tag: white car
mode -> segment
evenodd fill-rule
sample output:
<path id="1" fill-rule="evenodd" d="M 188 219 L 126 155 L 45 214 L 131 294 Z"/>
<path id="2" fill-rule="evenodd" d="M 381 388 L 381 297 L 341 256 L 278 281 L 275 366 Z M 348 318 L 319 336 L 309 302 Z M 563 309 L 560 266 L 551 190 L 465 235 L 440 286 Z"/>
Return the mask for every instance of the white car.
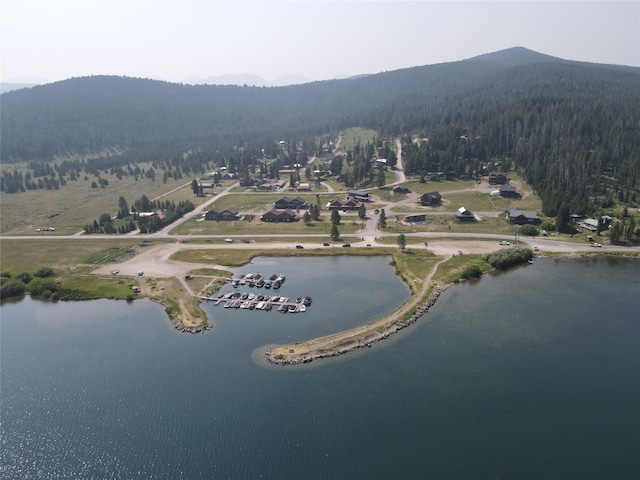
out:
<path id="1" fill-rule="evenodd" d="M 593 243 L 592 242 L 591 247 L 602 247 L 602 245 L 598 243 Z"/>
<path id="2" fill-rule="evenodd" d="M 500 241 L 499 244 L 505 246 L 509 246 L 510 244 L 510 242 L 506 241 Z"/>

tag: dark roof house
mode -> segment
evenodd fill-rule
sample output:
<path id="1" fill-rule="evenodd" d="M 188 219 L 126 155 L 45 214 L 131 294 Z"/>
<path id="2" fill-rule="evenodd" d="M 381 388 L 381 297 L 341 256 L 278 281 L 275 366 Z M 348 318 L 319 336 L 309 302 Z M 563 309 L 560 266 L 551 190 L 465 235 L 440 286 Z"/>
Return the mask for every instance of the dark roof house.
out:
<path id="1" fill-rule="evenodd" d="M 456 219 L 462 221 L 475 221 L 476 219 L 474 214 L 463 207 L 460 207 L 455 213 Z"/>
<path id="2" fill-rule="evenodd" d="M 397 186 L 392 189 L 394 194 L 406 194 L 411 193 L 411 190 L 409 188 L 402 186 Z"/>
<path id="3" fill-rule="evenodd" d="M 307 209 L 308 205 L 305 199 L 298 196 L 294 198 L 285 196 L 277 200 L 274 204 L 276 209 L 296 209 L 298 208 L 303 209 Z"/>
<path id="4" fill-rule="evenodd" d="M 435 206 L 441 204 L 441 195 L 437 192 L 430 192 L 424 194 L 418 198 L 418 203 L 424 206 Z"/>
<path id="5" fill-rule="evenodd" d="M 260 220 L 267 222 L 292 222 L 298 219 L 295 211 L 289 209 L 283 210 L 276 209 L 272 209 L 264 213 Z"/>
<path id="6" fill-rule="evenodd" d="M 499 195 L 502 197 L 508 198 L 512 198 L 517 196 L 516 188 L 515 186 L 507 185 L 501 185 L 499 191 Z"/>
<path id="7" fill-rule="evenodd" d="M 510 221 L 515 224 L 521 225 L 526 224 L 534 224 L 538 222 L 538 217 L 536 212 L 522 210 L 516 207 L 508 212 L 508 216 Z"/>
<path id="8" fill-rule="evenodd" d="M 427 222 L 425 214 L 411 214 L 403 217 L 403 222 L 408 223 L 425 223 Z"/>
<path id="9" fill-rule="evenodd" d="M 362 204 L 362 202 L 352 199 L 348 199 L 344 200 L 340 199 L 335 199 L 328 203 L 326 207 L 329 210 L 355 210 L 359 209 Z"/>
<path id="10" fill-rule="evenodd" d="M 506 173 L 502 172 L 490 172 L 488 178 L 488 182 L 490 185 L 499 184 L 501 185 L 506 183 L 507 179 Z"/>
<path id="11" fill-rule="evenodd" d="M 362 201 L 368 201 L 372 198 L 369 192 L 357 190 L 348 190 L 347 193 L 347 197 Z"/>
<path id="12" fill-rule="evenodd" d="M 217 221 L 224 220 L 228 221 L 237 220 L 240 218 L 240 213 L 234 208 L 230 208 L 224 209 L 217 207 L 215 207 L 210 210 L 206 212 L 204 216 L 205 220 L 213 220 Z"/>

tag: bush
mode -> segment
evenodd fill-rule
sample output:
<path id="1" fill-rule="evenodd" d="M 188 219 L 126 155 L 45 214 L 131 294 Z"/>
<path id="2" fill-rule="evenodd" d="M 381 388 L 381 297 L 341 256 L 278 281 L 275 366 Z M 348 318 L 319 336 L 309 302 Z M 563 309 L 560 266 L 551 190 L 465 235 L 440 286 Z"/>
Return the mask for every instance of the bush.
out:
<path id="1" fill-rule="evenodd" d="M 0 287 L 0 298 L 6 298 L 23 295 L 26 289 L 26 285 L 22 281 L 15 279 L 8 279 L 4 281 Z"/>
<path id="2" fill-rule="evenodd" d="M 461 278 L 465 279 L 474 278 L 480 278 L 482 274 L 482 269 L 477 265 L 471 265 L 466 267 L 463 271 L 461 275 Z"/>
<path id="3" fill-rule="evenodd" d="M 528 248 L 522 248 L 514 247 L 512 248 L 507 248 L 499 250 L 490 254 L 487 254 L 482 258 L 486 261 L 494 268 L 502 270 L 520 264 L 527 262 L 533 258 L 533 251 Z"/>
<path id="4" fill-rule="evenodd" d="M 521 234 L 527 236 L 535 236 L 539 235 L 538 229 L 535 226 L 531 225 L 524 225 L 519 229 Z"/>
<path id="5" fill-rule="evenodd" d="M 554 232 L 556 229 L 555 222 L 551 220 L 545 220 L 540 226 L 540 228 L 547 231 L 548 232 Z"/>
<path id="6" fill-rule="evenodd" d="M 16 274 L 14 278 L 18 279 L 24 283 L 27 284 L 31 281 L 33 277 L 32 276 L 29 272 L 18 272 L 20 273 Z"/>
<path id="7" fill-rule="evenodd" d="M 33 274 L 33 276 L 43 278 L 45 278 L 53 276 L 54 272 L 52 268 L 48 267 L 39 267 Z"/>
<path id="8" fill-rule="evenodd" d="M 54 280 L 50 279 L 39 278 L 35 278 L 29 283 L 28 288 L 29 292 L 33 295 L 44 295 L 45 291 L 49 290 L 49 296 L 53 292 L 57 291 L 57 285 Z"/>
<path id="9" fill-rule="evenodd" d="M 12 276 L 10 272 L 8 271 L 4 271 L 0 273 L 0 278 L 10 278 Z"/>

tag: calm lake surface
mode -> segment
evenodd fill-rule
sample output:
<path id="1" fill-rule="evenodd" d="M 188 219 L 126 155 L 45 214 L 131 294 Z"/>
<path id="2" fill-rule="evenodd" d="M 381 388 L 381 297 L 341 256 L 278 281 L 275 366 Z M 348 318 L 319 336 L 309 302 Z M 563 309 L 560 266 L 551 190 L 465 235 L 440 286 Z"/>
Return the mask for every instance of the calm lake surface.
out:
<path id="1" fill-rule="evenodd" d="M 148 301 L 122 302 L 106 301 L 45 303 L 28 299 L 1 305 L 1 479 L 77 479 L 396 478 L 511 479 L 627 479 L 640 477 L 640 261 L 616 259 L 536 260 L 533 265 L 449 289 L 423 319 L 392 338 L 344 357 L 293 367 L 265 366 L 264 345 L 297 341 L 370 321 L 392 311 L 410 295 L 408 289 L 394 274 L 387 256 L 293 259 L 258 259 L 237 272 L 285 273 L 288 280 L 277 293 L 292 297 L 312 295 L 313 303 L 307 312 L 294 314 L 226 309 L 205 304 L 215 328 L 204 335 L 177 334 L 160 306 Z"/>

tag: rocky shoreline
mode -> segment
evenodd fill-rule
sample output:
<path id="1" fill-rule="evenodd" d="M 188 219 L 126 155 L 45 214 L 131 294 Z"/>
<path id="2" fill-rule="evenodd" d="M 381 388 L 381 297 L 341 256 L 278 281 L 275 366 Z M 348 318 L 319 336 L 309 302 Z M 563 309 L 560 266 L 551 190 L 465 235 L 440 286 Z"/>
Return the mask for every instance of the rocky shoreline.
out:
<path id="1" fill-rule="evenodd" d="M 212 326 L 210 324 L 206 325 L 199 324 L 201 325 L 188 326 L 183 323 L 178 317 L 169 318 L 174 327 L 178 332 L 195 334 L 204 332 L 212 329 Z M 161 300 L 153 298 L 149 299 L 161 305 L 166 309 L 167 307 Z"/>
<path id="2" fill-rule="evenodd" d="M 326 358 L 339 356 L 360 348 L 367 348 L 371 347 L 373 343 L 383 340 L 414 323 L 432 307 L 442 293 L 452 285 L 452 284 L 441 287 L 437 287 L 420 307 L 406 320 L 400 320 L 390 323 L 384 330 L 366 335 L 359 339 L 335 347 L 327 350 L 321 350 L 298 355 L 293 349 L 289 350 L 289 354 L 284 358 L 277 358 L 273 353 L 273 349 L 269 348 L 265 354 L 268 362 L 279 365 L 296 365 L 304 363 L 308 363 L 316 359 Z"/>

